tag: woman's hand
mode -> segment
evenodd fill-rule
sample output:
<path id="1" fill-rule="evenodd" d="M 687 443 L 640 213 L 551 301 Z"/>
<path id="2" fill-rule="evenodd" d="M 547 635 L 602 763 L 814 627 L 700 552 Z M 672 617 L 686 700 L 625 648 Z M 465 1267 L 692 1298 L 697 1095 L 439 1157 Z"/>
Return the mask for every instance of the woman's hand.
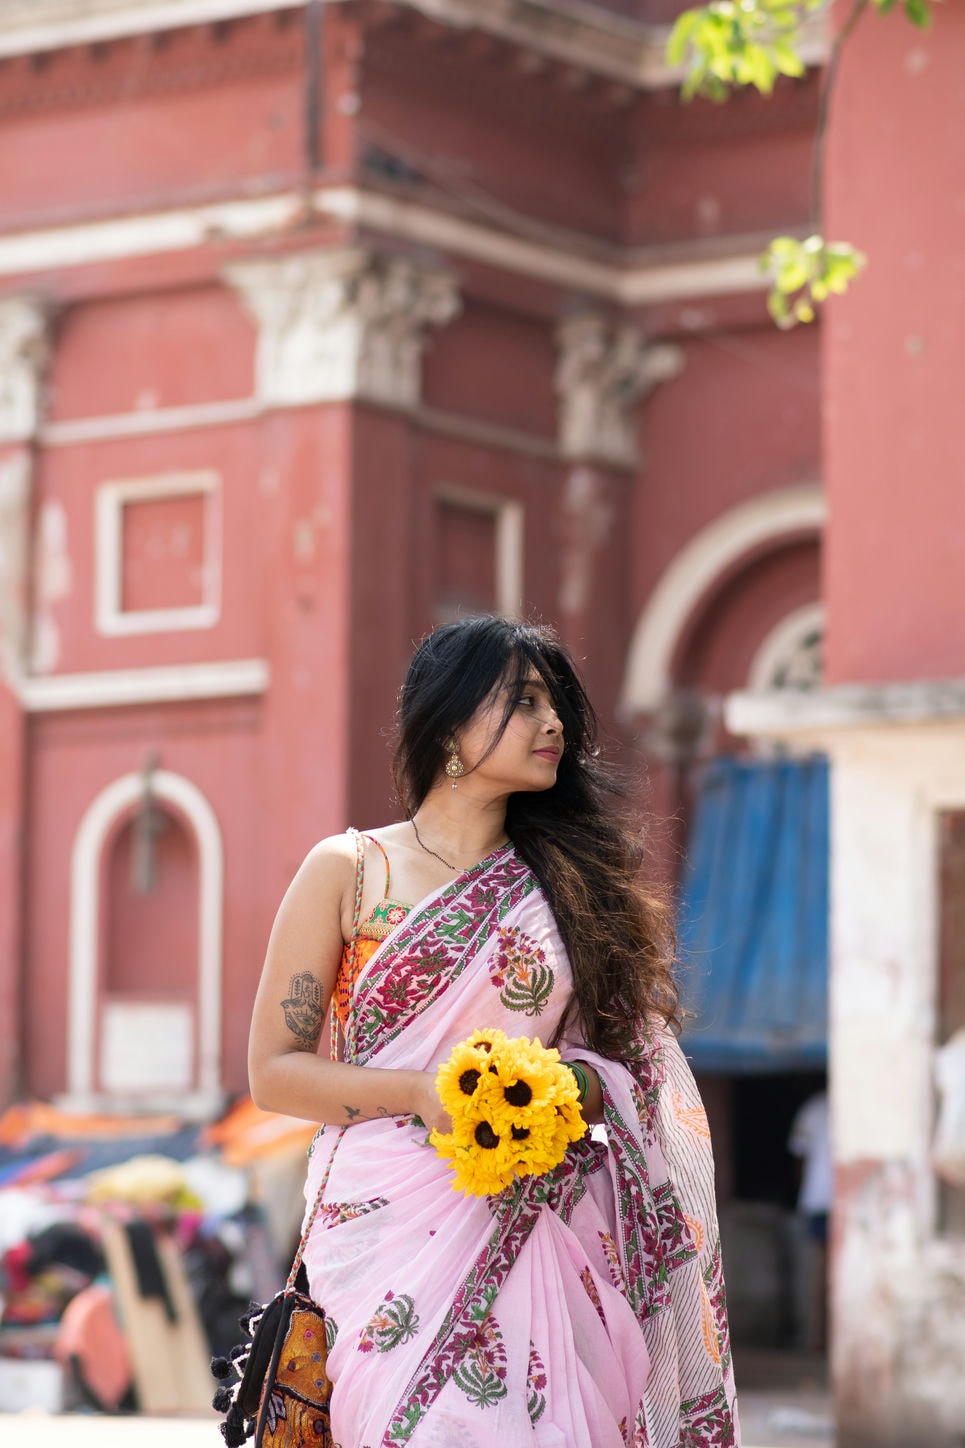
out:
<path id="1" fill-rule="evenodd" d="M 430 1131 L 436 1130 L 443 1134 L 447 1134 L 452 1131 L 453 1125 L 451 1117 L 441 1102 L 435 1083 L 435 1073 L 424 1072 L 419 1074 L 420 1078 L 417 1090 L 417 1100 L 416 1113 Z"/>

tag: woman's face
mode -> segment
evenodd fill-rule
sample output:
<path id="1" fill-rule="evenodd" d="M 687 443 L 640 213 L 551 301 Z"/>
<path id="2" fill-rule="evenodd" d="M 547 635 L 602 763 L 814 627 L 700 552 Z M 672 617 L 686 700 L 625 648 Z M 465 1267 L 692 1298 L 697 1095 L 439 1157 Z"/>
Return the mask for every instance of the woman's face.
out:
<path id="1" fill-rule="evenodd" d="M 472 718 L 456 735 L 460 757 L 472 780 L 502 793 L 546 790 L 554 785 L 564 745 L 563 730 L 548 688 L 536 671 L 530 669 L 520 686 L 507 680 L 497 685 Z M 507 691 L 513 691 L 513 708 L 505 729 L 487 756 L 502 723 L 509 700 Z"/>

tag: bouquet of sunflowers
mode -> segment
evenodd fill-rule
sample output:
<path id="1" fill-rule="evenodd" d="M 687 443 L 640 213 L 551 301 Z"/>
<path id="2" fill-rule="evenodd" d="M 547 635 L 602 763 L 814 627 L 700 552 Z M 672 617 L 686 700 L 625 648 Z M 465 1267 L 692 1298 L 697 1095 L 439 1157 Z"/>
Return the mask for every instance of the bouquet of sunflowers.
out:
<path id="1" fill-rule="evenodd" d="M 568 1144 L 582 1138 L 587 1129 L 580 1110 L 580 1089 L 573 1071 L 561 1061 L 557 1049 L 543 1047 L 539 1039 L 509 1038 L 500 1030 L 476 1030 L 471 1038 L 457 1045 L 448 1060 L 440 1067 L 435 1079 L 441 1100 L 454 1122 L 451 1133 L 432 1132 L 429 1139 L 440 1155 L 451 1162 L 455 1172 L 454 1189 L 477 1195 L 492 1195 L 505 1189 L 516 1177 L 542 1174 L 562 1161 Z"/>

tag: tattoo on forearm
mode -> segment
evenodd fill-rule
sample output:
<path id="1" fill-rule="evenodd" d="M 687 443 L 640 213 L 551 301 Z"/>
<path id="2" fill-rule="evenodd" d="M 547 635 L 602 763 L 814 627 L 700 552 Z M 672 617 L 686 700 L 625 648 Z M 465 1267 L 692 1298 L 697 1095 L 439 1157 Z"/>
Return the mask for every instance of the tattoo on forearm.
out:
<path id="1" fill-rule="evenodd" d="M 316 1050 L 324 1018 L 322 983 L 308 971 L 293 976 L 290 982 L 288 998 L 281 1002 L 286 1025 L 305 1050 Z"/>
<path id="2" fill-rule="evenodd" d="M 342 1105 L 350 1124 L 362 1120 L 371 1120 L 381 1118 L 387 1118 L 395 1114 L 380 1105 L 367 1113 L 360 1108 L 349 1105 Z"/>

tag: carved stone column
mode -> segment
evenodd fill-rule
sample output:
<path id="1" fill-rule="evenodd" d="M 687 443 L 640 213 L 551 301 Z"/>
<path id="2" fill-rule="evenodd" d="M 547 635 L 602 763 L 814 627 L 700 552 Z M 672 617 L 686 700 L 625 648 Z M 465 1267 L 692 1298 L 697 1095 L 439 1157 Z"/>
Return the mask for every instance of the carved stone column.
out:
<path id="1" fill-rule="evenodd" d="M 564 457 L 635 470 L 640 463 L 636 423 L 636 404 L 658 383 L 676 377 L 683 367 L 683 356 L 679 348 L 664 344 L 651 344 L 634 326 L 614 321 L 599 313 L 589 312 L 573 315 L 560 325 L 557 336 L 560 351 L 555 387 L 560 398 L 560 444 Z"/>
<path id="2" fill-rule="evenodd" d="M 417 405 L 421 395 L 421 361 L 428 327 L 446 325 L 458 312 L 460 306 L 455 280 L 448 272 L 418 266 L 405 257 L 384 257 L 357 247 L 241 263 L 227 268 L 226 278 L 238 290 L 259 328 L 256 363 L 256 395 L 267 405 L 279 407 L 358 399 L 405 411 Z"/>
<path id="3" fill-rule="evenodd" d="M 628 497 L 626 487 L 614 471 L 637 472 L 642 464 L 637 439 L 637 404 L 658 382 L 677 375 L 683 360 L 677 348 L 650 344 L 635 327 L 591 310 L 570 316 L 558 329 L 559 356 L 555 386 L 560 399 L 559 438 L 562 455 L 571 462 L 559 502 L 560 580 L 557 604 L 560 629 L 567 644 L 597 674 L 593 682 L 601 692 L 611 688 L 619 667 L 612 636 L 601 621 L 623 613 L 628 575 L 626 545 Z"/>
<path id="4" fill-rule="evenodd" d="M 29 553 L 29 520 L 31 461 L 29 452 L 21 446 L 6 452 L 0 443 L 0 679 L 14 690 L 18 689 L 26 667 L 28 640 L 27 612 Z"/>
<path id="5" fill-rule="evenodd" d="M 0 450 L 8 444 L 29 441 L 35 436 L 39 422 L 42 380 L 48 353 L 46 308 L 38 299 L 27 297 L 12 297 L 0 301 Z"/>
<path id="6" fill-rule="evenodd" d="M 0 301 L 0 1100 L 9 1100 L 19 1084 L 20 1062 L 21 976 L 24 831 L 25 729 L 19 688 L 26 669 L 28 645 L 28 599 L 30 494 L 33 462 L 32 445 L 39 424 L 43 375 L 47 354 L 46 310 L 35 298 L 15 297 Z"/>
<path id="7" fill-rule="evenodd" d="M 47 318 L 44 306 L 34 298 L 14 297 L 0 301 L 0 679 L 16 689 L 26 666 L 30 496 L 32 465 L 31 445 L 39 425 L 43 376 L 47 358 Z"/>

